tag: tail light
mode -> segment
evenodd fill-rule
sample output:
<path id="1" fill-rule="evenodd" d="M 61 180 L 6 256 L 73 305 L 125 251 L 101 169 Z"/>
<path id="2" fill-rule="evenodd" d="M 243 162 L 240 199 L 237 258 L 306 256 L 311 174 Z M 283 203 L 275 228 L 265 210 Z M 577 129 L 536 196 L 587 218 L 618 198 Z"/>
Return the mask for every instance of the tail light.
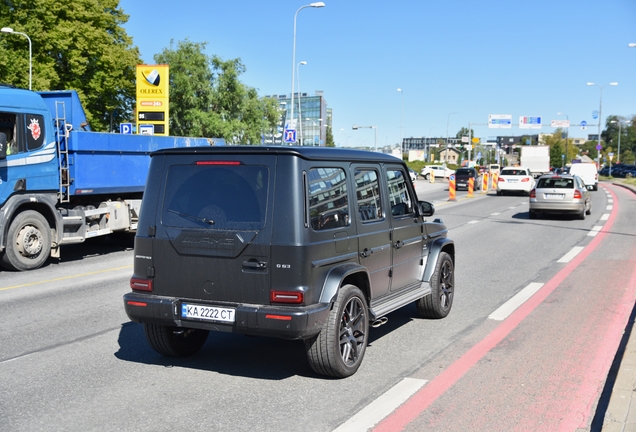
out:
<path id="1" fill-rule="evenodd" d="M 504 178 L 500 177 L 498 178 L 498 182 L 505 182 L 506 180 Z"/>
<path id="2" fill-rule="evenodd" d="M 530 180 L 530 178 L 529 177 L 525 177 L 520 181 L 523 182 L 529 182 Z"/>
<path id="3" fill-rule="evenodd" d="M 141 291 L 152 292 L 153 290 L 153 280 L 151 279 L 143 279 L 132 277 L 130 280 L 130 288 L 136 291 Z"/>
<path id="4" fill-rule="evenodd" d="M 532 198 L 536 198 L 536 189 L 532 189 L 530 193 L 530 196 L 528 197 Z"/>
<path id="5" fill-rule="evenodd" d="M 270 303 L 302 304 L 304 300 L 304 293 L 301 291 L 279 291 L 271 290 L 270 293 Z"/>
<path id="6" fill-rule="evenodd" d="M 574 191 L 574 199 L 581 199 L 582 197 L 582 195 L 578 189 Z"/>

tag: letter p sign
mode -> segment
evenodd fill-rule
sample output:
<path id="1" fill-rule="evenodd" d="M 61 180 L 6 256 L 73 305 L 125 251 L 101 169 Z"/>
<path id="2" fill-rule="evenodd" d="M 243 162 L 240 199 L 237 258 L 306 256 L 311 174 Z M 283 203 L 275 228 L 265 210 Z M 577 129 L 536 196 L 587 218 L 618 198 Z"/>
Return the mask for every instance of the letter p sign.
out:
<path id="1" fill-rule="evenodd" d="M 121 123 L 120 126 L 120 134 L 132 134 L 132 123 Z"/>

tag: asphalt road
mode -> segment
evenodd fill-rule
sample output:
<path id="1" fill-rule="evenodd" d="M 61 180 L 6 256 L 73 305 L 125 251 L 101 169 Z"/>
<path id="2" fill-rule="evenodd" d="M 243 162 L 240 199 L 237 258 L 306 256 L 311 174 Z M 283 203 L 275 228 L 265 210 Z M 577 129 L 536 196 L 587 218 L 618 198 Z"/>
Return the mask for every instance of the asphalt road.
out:
<path id="1" fill-rule="evenodd" d="M 630 286 L 628 282 L 634 267 L 635 197 L 615 186 L 593 193 L 592 213 L 585 221 L 560 218 L 529 220 L 527 197 L 475 193 L 475 198 L 465 198 L 465 192 L 457 192 L 457 201 L 449 202 L 447 184 L 417 181 L 418 196 L 436 203 L 436 215 L 448 225 L 457 250 L 455 303 L 449 317 L 440 321 L 419 319 L 413 305 L 390 314 L 388 324 L 374 330 L 361 369 L 349 379 L 331 380 L 315 375 L 306 364 L 303 343 L 213 332 L 202 350 L 190 359 L 167 359 L 155 353 L 145 342 L 142 327 L 127 320 L 121 296 L 127 292 L 132 260 L 131 243 L 125 239 L 64 249 L 62 261 L 25 274 L 0 271 L 0 430 L 22 431 L 55 430 L 138 430 L 156 431 L 182 429 L 285 431 L 366 430 L 378 423 L 377 430 L 557 430 L 565 424 L 584 430 L 589 428 L 609 365 L 606 359 L 618 345 Z M 497 320 L 488 317 L 532 283 L 542 283 L 536 294 L 505 318 Z M 396 388 L 413 397 L 402 405 L 391 398 Z M 589 235 L 595 226 L 604 226 L 612 213 L 611 231 Z M 582 249 L 568 264 L 558 262 L 575 248 Z"/>

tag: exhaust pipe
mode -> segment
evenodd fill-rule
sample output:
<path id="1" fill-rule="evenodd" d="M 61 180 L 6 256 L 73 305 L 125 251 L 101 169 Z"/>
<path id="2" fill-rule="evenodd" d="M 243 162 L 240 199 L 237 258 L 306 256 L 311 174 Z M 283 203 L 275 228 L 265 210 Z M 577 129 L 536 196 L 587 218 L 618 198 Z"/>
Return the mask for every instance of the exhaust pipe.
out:
<path id="1" fill-rule="evenodd" d="M 382 317 L 377 319 L 371 323 L 371 327 L 375 328 L 379 327 L 384 324 L 388 322 L 388 318 L 386 317 Z"/>

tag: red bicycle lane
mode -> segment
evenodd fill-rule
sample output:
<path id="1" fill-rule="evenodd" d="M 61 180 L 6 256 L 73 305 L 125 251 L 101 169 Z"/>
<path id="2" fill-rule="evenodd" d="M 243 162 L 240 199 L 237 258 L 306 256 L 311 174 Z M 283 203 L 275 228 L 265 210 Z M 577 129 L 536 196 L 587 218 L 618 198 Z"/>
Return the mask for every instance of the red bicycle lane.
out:
<path id="1" fill-rule="evenodd" d="M 567 264 L 535 294 L 484 338 L 472 347 L 376 427 L 374 431 L 419 430 L 470 431 L 517 430 L 571 431 L 588 428 L 599 396 L 636 298 L 636 250 L 633 239 L 636 232 L 629 219 L 636 211 L 636 205 L 630 192 L 608 188 L 614 203 L 612 212 L 601 230 L 574 259 Z M 617 192 L 626 208 L 619 212 Z"/>

